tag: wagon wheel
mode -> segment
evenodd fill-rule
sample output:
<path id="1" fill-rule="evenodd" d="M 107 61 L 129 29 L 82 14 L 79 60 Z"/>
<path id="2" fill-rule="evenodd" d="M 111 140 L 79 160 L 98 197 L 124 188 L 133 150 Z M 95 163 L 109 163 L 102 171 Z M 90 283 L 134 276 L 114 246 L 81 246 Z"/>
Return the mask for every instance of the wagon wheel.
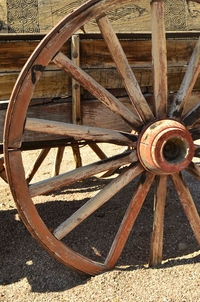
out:
<path id="1" fill-rule="evenodd" d="M 7 175 L 11 189 L 19 211 L 24 222 L 31 233 L 50 254 L 63 263 L 73 269 L 90 274 L 94 274 L 114 267 L 124 247 L 128 237 L 153 181 L 155 188 L 155 205 L 154 224 L 151 239 L 150 265 L 161 263 L 162 256 L 163 230 L 163 222 L 166 193 L 166 184 L 168 175 L 172 180 L 198 243 L 200 243 L 200 219 L 192 197 L 187 186 L 180 172 L 185 169 L 200 181 L 200 168 L 192 161 L 195 151 L 195 156 L 199 157 L 199 147 L 194 144 L 195 140 L 200 138 L 199 119 L 199 104 L 188 112 L 186 110 L 190 95 L 200 70 L 200 39 L 197 43 L 181 86 L 169 110 L 168 106 L 166 45 L 165 34 L 163 1 L 152 1 L 151 5 L 152 21 L 152 46 L 154 85 L 154 112 L 152 112 L 142 93 L 106 14 L 107 12 L 132 2 L 123 0 L 91 0 L 62 20 L 42 41 L 28 61 L 20 75 L 13 91 L 7 115 L 4 140 Z M 136 131 L 138 135 L 111 130 L 29 118 L 25 122 L 27 109 L 36 83 L 39 79 L 43 70 L 51 60 L 66 71 L 112 111 L 116 113 Z M 25 179 L 20 147 L 24 128 L 28 130 L 41 131 L 53 134 L 60 134 L 87 141 L 99 141 L 118 144 L 131 147 L 131 151 L 91 164 L 32 185 L 28 187 Z M 81 255 L 70 248 L 60 240 L 66 236 L 91 214 L 105 203 L 127 184 L 141 173 L 141 178 L 137 189 L 131 200 L 105 261 L 100 263 Z M 91 19 L 95 19 L 124 82 L 128 95 L 137 115 L 128 109 L 123 104 L 76 65 L 59 50 L 66 41 L 75 32 Z M 126 169 L 94 196 L 51 232 L 40 217 L 31 198 L 93 176 L 100 172 L 114 169 L 124 165 L 129 165 Z"/>

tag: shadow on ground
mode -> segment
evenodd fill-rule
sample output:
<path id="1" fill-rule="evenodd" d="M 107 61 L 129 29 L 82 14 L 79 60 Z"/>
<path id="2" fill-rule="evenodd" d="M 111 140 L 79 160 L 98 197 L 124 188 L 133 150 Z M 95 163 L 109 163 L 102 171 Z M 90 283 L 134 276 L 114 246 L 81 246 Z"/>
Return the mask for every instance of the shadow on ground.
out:
<path id="1" fill-rule="evenodd" d="M 30 235 L 23 224 L 18 217 L 17 211 L 13 208 L 8 210 L 0 211 L 0 229 L 1 239 L 0 262 L 1 269 L 0 276 L 0 286 L 17 282 L 23 278 L 27 278 L 33 292 L 63 291 L 87 282 L 88 276 L 81 276 L 62 265 L 55 260 L 42 248 L 38 244 Z M 95 260 L 102 261 L 106 256 L 122 219 L 130 199 L 137 186 L 137 182 L 130 184 L 122 190 L 113 198 L 98 210 L 67 237 L 67 244 L 74 249 Z M 198 245 L 189 226 L 181 206 L 170 182 L 168 188 L 168 197 L 166 205 L 165 220 L 164 249 L 163 256 L 164 260 L 181 257 L 183 258 L 171 260 L 157 268 L 162 268 L 174 266 L 183 265 L 200 261 L 199 256 L 185 257 L 199 249 Z M 68 216 L 81 206 L 88 198 L 86 193 L 93 193 L 107 184 L 108 180 L 93 178 L 89 183 L 80 183 L 63 190 L 55 192 L 56 201 L 52 201 L 52 195 L 45 195 L 45 202 L 37 204 L 38 211 L 48 227 L 54 228 Z M 124 250 L 118 262 L 119 270 L 133 270 L 143 268 L 148 261 L 149 249 L 149 239 L 152 228 L 153 214 L 152 198 L 153 187 L 148 195 Z M 199 185 L 197 181 L 185 175 L 189 183 L 192 194 L 197 198 L 196 186 Z M 80 193 L 86 194 L 82 200 L 78 198 Z M 75 190 L 74 199 L 67 200 Z M 198 211 L 200 211 L 199 205 L 197 205 Z"/>

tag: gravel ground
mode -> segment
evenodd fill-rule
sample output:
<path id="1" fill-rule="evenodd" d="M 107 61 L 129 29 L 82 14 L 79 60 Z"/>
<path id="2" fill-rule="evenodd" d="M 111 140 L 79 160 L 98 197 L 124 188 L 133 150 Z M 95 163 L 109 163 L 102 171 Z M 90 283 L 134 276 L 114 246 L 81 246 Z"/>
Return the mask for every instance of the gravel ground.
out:
<path id="1" fill-rule="evenodd" d="M 108 301 L 117 302 L 121 301 L 148 302 L 200 302 L 200 251 L 197 243 L 192 233 L 171 183 L 168 186 L 168 198 L 166 206 L 163 263 L 158 268 L 148 268 L 149 238 L 151 232 L 153 215 L 152 206 L 152 189 L 147 198 L 128 241 L 125 249 L 118 262 L 118 266 L 114 270 L 92 277 L 77 274 L 59 263 L 47 254 L 30 235 L 20 220 L 8 186 L 1 180 L 0 205 L 0 229 L 1 237 L 0 260 L 0 302 L 15 301 L 79 301 Z M 108 203 L 101 208 L 68 237 L 68 245 L 95 259 L 100 260 L 105 256 L 112 241 L 131 196 L 137 185 L 137 180 L 124 189 Z M 72 212 L 90 197 L 96 194 L 109 180 L 102 178 L 93 177 L 88 181 L 77 184 L 61 191 L 35 198 L 35 203 L 40 214 L 49 226 L 55 226 L 65 218 L 57 213 L 63 213 L 64 209 Z M 55 150 L 53 149 L 33 181 L 48 177 L 51 169 Z M 199 182 L 185 173 L 186 179 L 197 205 L 198 210 L 200 213 L 199 194 Z M 63 171 L 74 165 L 71 150 L 67 149 L 62 166 Z M 24 158 L 25 166 L 29 166 L 39 151 L 25 152 Z M 95 159 L 94 154 L 84 147 L 82 154 L 85 163 Z M 116 149 L 106 147 L 107 154 L 114 154 Z"/>

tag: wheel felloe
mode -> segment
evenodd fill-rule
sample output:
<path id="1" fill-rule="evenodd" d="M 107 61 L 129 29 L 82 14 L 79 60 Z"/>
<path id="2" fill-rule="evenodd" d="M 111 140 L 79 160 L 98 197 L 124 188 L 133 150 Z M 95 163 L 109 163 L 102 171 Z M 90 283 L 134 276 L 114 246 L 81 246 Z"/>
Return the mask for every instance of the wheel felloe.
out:
<path id="1" fill-rule="evenodd" d="M 198 116 L 199 108 L 193 108 L 185 116 L 186 106 L 190 102 L 189 98 L 200 69 L 200 38 L 196 47 L 180 89 L 168 113 L 167 63 L 164 12 L 164 1 L 157 0 L 151 2 L 152 20 L 153 96 L 154 113 L 143 95 L 132 69 L 108 18 L 103 14 L 108 11 L 134 1 L 128 0 L 90 0 L 76 11 L 68 16 L 51 31 L 40 44 L 27 63 L 20 76 L 11 96 L 4 132 L 6 168 L 9 183 L 20 213 L 27 227 L 31 233 L 46 250 L 57 259 L 69 267 L 92 275 L 110 268 L 114 266 L 119 258 L 152 184 L 154 185 L 154 219 L 150 251 L 150 265 L 161 264 L 164 229 L 164 220 L 165 202 L 167 194 L 167 182 L 169 173 L 173 183 L 195 236 L 200 244 L 200 218 L 194 202 L 187 186 L 179 172 L 185 169 L 200 181 L 200 168 L 192 160 L 195 148 L 195 156 L 198 156 L 198 147 L 194 145 L 190 132 L 194 140 L 199 138 L 200 129 L 195 127 L 195 123 L 199 121 Z M 102 118 L 100 113 L 94 124 L 74 125 L 70 123 L 37 119 L 26 116 L 30 100 L 36 84 L 32 77 L 35 66 L 47 66 L 51 60 L 58 66 L 65 71 L 80 85 L 90 92 L 93 96 L 110 109 L 113 114 L 117 114 L 129 126 L 127 132 L 111 129 L 99 128 L 98 120 Z M 72 143 L 78 139 L 89 144 L 99 142 L 119 144 L 132 150 L 104 159 L 101 153 L 101 160 L 44 180 L 27 186 L 21 153 L 21 144 L 23 136 L 23 132 L 28 130 L 42 132 L 53 135 L 64 135 L 72 138 Z M 104 263 L 99 263 L 71 249 L 61 240 L 76 228 L 81 223 L 107 202 L 125 186 L 141 174 L 140 180 L 127 209 L 109 251 Z M 95 18 L 118 71 L 122 79 L 133 110 L 131 110 L 113 94 L 99 83 L 89 74 L 60 51 L 61 46 L 80 28 Z M 52 192 L 70 185 L 76 184 L 100 173 L 110 172 L 124 166 L 119 175 L 94 196 L 84 203 L 84 192 L 82 197 L 83 205 L 62 221 L 58 220 L 57 225 L 49 229 L 39 215 L 36 209 L 33 198 L 43 194 Z M 36 164 L 44 157 L 47 152 L 43 152 Z M 135 130 L 135 135 L 129 133 L 130 127 Z M 37 70 L 37 82 L 42 72 Z M 178 120 L 167 119 L 167 115 Z M 141 128 L 146 128 L 137 136 Z"/>
<path id="2" fill-rule="evenodd" d="M 174 120 L 166 119 L 157 121 L 147 127 L 141 134 L 139 138 L 137 146 L 138 156 L 143 167 L 147 170 L 153 173 L 158 174 L 168 174 L 177 173 L 186 168 L 190 163 L 194 155 L 194 146 L 193 141 L 190 134 L 186 128 L 180 123 Z"/>

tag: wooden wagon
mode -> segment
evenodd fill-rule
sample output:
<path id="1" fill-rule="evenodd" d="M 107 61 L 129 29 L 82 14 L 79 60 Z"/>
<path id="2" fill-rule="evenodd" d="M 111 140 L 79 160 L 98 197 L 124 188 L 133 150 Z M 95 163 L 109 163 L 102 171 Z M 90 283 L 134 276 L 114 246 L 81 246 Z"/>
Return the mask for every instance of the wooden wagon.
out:
<path id="1" fill-rule="evenodd" d="M 174 4 L 169 1 L 96 0 L 70 2 L 55 1 L 54 5 L 36 0 L 21 7 L 17 1 L 1 1 L 1 46 L 0 57 L 1 87 L 0 91 L 1 123 L 5 163 L 1 158 L 1 175 L 9 184 L 21 217 L 30 232 L 45 249 L 58 260 L 75 270 L 91 274 L 95 274 L 114 267 L 119 258 L 149 190 L 154 182 L 154 219 L 150 251 L 150 265 L 160 264 L 162 260 L 163 226 L 166 195 L 167 179 L 171 179 L 177 192 L 196 239 L 200 245 L 200 218 L 192 197 L 182 175 L 184 169 L 200 181 L 200 168 L 196 162 L 200 156 L 200 148 L 198 142 L 200 138 L 200 54 L 200 6 L 199 1 L 185 2 L 181 0 Z M 72 249 L 62 240 L 85 220 L 129 183 L 139 177 L 139 182 L 104 262 L 100 263 L 83 255 Z M 88 179 L 102 172 L 109 176 L 117 170 L 121 170 L 98 194 L 85 202 L 64 221 L 52 230 L 38 212 L 33 201 L 35 196 L 39 196 Z M 36 183 L 29 183 L 52 147 L 58 147 L 54 176 Z M 59 174 L 63 153 L 66 146 L 72 147 L 76 161 L 76 169 Z M 42 149 L 29 174 L 25 176 L 22 155 L 24 150 Z M 81 165 L 80 145 L 88 145 L 101 159 L 88 165 Z M 102 142 L 119 146 L 119 153 L 108 158 L 97 144 Z M 11 88 L 16 80 L 19 69 L 26 62 L 18 78 L 10 97 Z M 80 2 L 82 6 L 68 14 Z M 56 25 L 63 15 L 68 15 Z M 43 35 L 55 25 L 49 34 Z M 6 112 L 5 127 L 3 125 Z M 34 49 L 33 54 L 27 59 Z"/>

